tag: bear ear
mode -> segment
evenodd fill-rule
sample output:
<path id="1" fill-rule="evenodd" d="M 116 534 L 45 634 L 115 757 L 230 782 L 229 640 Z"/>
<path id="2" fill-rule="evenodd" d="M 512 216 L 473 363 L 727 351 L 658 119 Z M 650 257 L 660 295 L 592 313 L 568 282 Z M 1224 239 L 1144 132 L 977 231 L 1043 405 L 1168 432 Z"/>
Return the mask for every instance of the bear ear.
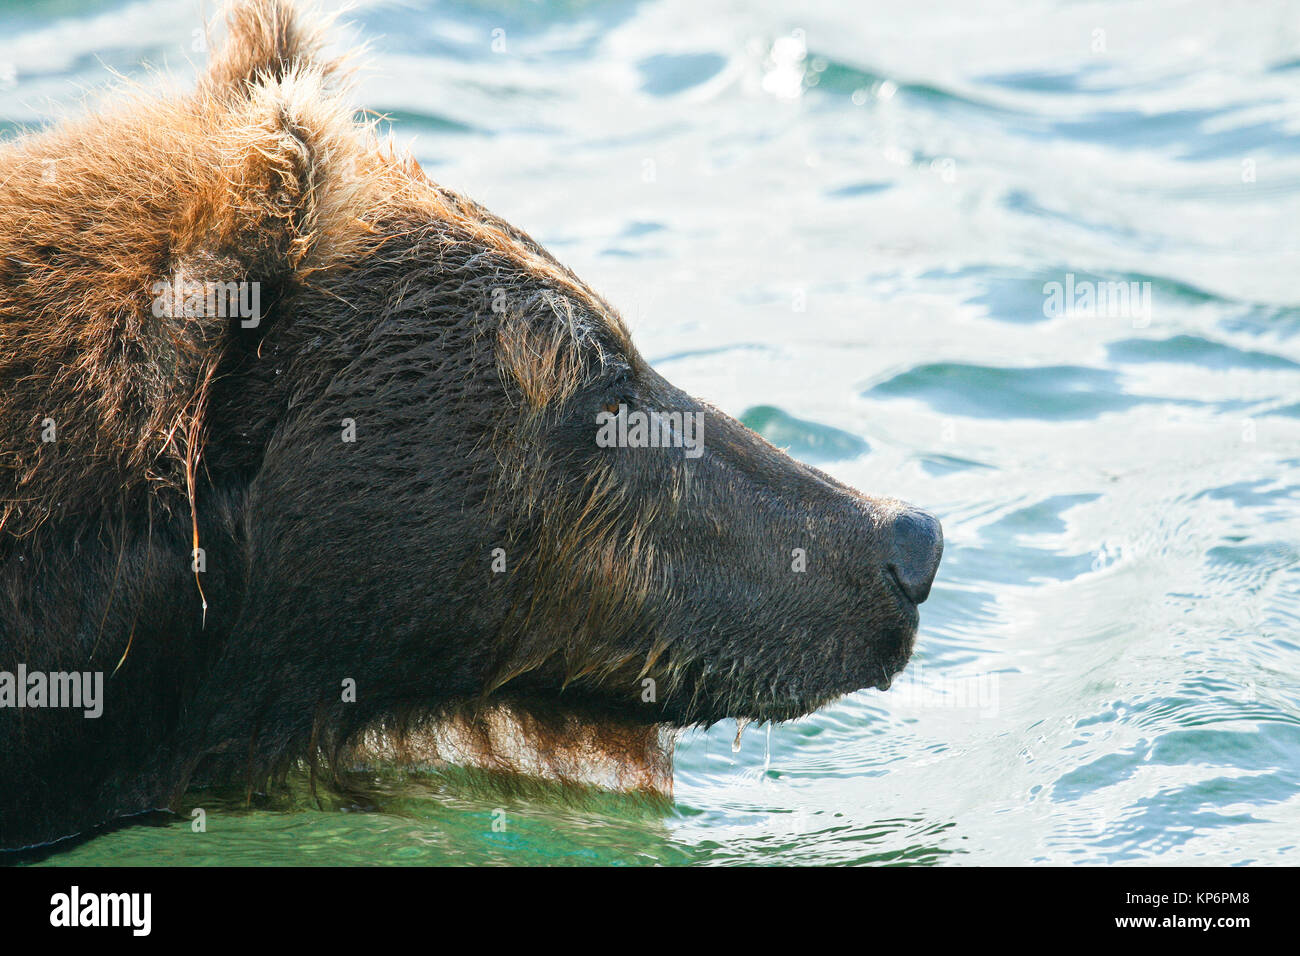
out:
<path id="1" fill-rule="evenodd" d="M 367 229 L 361 219 L 370 202 L 375 169 L 349 102 L 329 82 L 340 61 L 322 62 L 318 59 L 320 27 L 303 25 L 289 5 L 279 0 L 254 0 L 232 6 L 228 16 L 230 35 L 202 83 L 194 112 L 196 127 L 203 130 L 195 187 L 188 190 L 171 231 L 169 273 L 202 283 L 257 282 L 277 287 L 343 258 Z"/>
<path id="2" fill-rule="evenodd" d="M 227 37 L 212 57 L 207 71 L 200 84 L 200 94 L 218 100 L 246 96 L 258 85 L 282 80 L 296 73 L 314 72 L 324 77 L 339 71 L 342 59 L 325 59 L 321 56 L 325 31 L 333 17 L 303 16 L 289 0 L 234 0 L 226 9 Z"/>
<path id="3" fill-rule="evenodd" d="M 243 109 L 221 116 L 218 127 L 210 134 L 215 153 L 215 174 L 207 189 L 191 197 L 179 220 L 173 240 L 173 249 L 238 259 L 253 273 L 268 280 L 291 272 L 301 264 L 310 250 L 315 231 L 317 206 L 323 181 L 328 178 L 327 159 L 331 151 L 325 141 L 333 130 L 337 135 L 338 117 L 329 116 L 322 100 L 308 92 L 276 86 L 255 88 Z"/>
<path id="4" fill-rule="evenodd" d="M 249 109 L 233 116 L 211 136 L 214 174 L 188 195 L 172 225 L 166 276 L 157 284 L 166 300 L 188 294 L 185 290 L 237 288 L 246 298 L 254 290 L 258 302 L 276 299 L 311 253 L 315 238 L 318 148 L 309 129 L 299 126 L 275 104 L 263 104 L 263 110 Z M 166 315 L 194 315 L 179 300 L 161 305 Z M 260 314 L 242 327 L 259 328 Z"/>

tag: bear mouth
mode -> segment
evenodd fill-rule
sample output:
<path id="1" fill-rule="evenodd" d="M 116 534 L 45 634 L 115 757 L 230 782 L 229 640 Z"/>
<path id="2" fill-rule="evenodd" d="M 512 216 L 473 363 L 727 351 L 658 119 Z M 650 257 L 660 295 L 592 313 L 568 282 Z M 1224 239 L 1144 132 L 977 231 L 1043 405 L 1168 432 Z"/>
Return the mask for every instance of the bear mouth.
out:
<path id="1" fill-rule="evenodd" d="M 571 786 L 595 787 L 618 792 L 671 796 L 673 784 L 673 749 L 680 731 L 666 724 L 637 723 L 579 710 L 525 707 L 513 702 L 500 702 L 469 710 L 420 717 L 400 723 L 381 723 L 366 729 L 343 753 L 342 765 L 348 769 L 365 771 L 389 766 L 416 771 L 435 771 L 453 767 L 470 768 L 501 776 L 533 778 Z"/>

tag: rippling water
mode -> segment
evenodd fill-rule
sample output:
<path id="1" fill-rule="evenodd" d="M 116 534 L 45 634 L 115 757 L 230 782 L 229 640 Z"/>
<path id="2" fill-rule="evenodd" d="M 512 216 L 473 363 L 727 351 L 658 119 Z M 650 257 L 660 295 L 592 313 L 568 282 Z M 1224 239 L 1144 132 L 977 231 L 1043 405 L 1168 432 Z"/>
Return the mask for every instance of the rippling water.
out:
<path id="1" fill-rule="evenodd" d="M 529 230 L 624 311 L 644 352 L 666 376 L 863 491 L 904 497 L 941 515 L 948 545 L 910 669 L 889 693 L 862 692 L 797 723 L 751 730 L 733 754 L 734 724 L 687 736 L 679 746 L 674 806 L 550 791 L 509 797 L 460 774 L 371 780 L 382 813 L 243 811 L 203 794 L 209 832 L 193 835 L 187 820 L 114 832 L 51 858 L 53 863 L 299 862 L 768 863 L 1300 862 L 1300 154 L 1300 8 L 1297 4 L 952 2 L 799 4 L 610 1 L 363 5 L 352 14 L 356 34 L 375 38 L 362 102 L 385 114 L 431 175 Z M 35 124 L 112 70 L 138 74 L 144 61 L 187 73 L 199 3 L 0 3 L 0 119 Z"/>

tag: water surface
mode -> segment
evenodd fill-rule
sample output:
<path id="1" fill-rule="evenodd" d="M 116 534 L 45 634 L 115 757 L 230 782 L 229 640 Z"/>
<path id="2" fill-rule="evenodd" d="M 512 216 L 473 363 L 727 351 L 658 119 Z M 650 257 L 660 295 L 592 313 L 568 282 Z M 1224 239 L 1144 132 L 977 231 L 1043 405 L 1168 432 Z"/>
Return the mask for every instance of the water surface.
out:
<path id="1" fill-rule="evenodd" d="M 678 748 L 676 801 L 666 808 L 614 796 L 495 792 L 466 775 L 384 776 L 365 782 L 378 812 L 292 802 L 245 811 L 240 801 L 196 792 L 189 803 L 207 808 L 207 833 L 192 833 L 189 818 L 115 831 L 48 859 L 57 863 L 1214 863 L 1300 863 L 1300 95 L 1300 8 L 1297 4 L 932 2 L 904 4 L 579 0 L 362 5 L 352 14 L 356 34 L 373 38 L 373 67 L 360 92 L 433 176 L 531 232 L 623 310 L 643 351 L 665 375 L 863 491 L 904 497 L 941 515 L 948 545 L 910 669 L 890 693 L 861 692 L 793 725 L 751 729 L 733 754 L 734 724 L 686 736 Z M 189 75 L 200 4 L 51 1 L 0 5 L 0 128 L 39 124 L 113 70 L 139 76 L 145 62 Z M 1105 307 L 1076 293 L 1118 285 L 1134 295 Z M 1053 305 L 1052 283 L 1077 294 Z"/>

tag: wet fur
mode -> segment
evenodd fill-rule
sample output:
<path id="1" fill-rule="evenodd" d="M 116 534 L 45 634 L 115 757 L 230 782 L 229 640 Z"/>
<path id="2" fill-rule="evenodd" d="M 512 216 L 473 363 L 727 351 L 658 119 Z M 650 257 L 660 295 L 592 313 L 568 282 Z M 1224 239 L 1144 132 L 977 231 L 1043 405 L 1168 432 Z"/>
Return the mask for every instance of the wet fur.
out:
<path id="1" fill-rule="evenodd" d="M 379 144 L 346 100 L 344 64 L 321 57 L 319 34 L 279 0 L 252 0 L 234 7 L 226 44 L 193 94 L 174 98 L 122 91 L 96 114 L 5 145 L 0 156 L 0 385 L 0 668 L 105 670 L 107 702 L 99 721 L 60 711 L 0 711 L 0 848 L 49 841 L 131 813 L 170 805 L 191 783 L 239 781 L 260 790 L 304 758 L 325 778 L 371 727 L 406 728 L 441 719 L 471 723 L 505 701 L 543 738 L 573 713 L 626 731 L 635 751 L 657 724 L 684 726 L 731 717 L 790 719 L 858 687 L 887 681 L 909 656 L 917 616 L 881 578 L 879 530 L 898 503 L 869 499 L 788 458 L 734 421 L 672 388 L 637 355 L 615 310 L 525 234 L 426 177 L 413 160 Z M 709 453 L 701 459 L 593 448 L 594 412 L 618 401 L 705 412 Z M 230 320 L 154 317 L 150 288 L 182 267 L 191 278 L 260 281 L 265 316 L 254 330 Z M 790 575 L 789 552 L 809 547 L 821 573 Z M 207 551 L 207 572 L 195 576 L 189 563 L 196 542 Z M 490 572 L 492 549 L 506 550 L 508 573 Z M 43 419 L 56 420 L 58 442 L 39 442 Z M 356 444 L 340 441 L 342 419 L 356 421 Z M 340 699 L 345 679 L 357 681 L 357 702 Z"/>

